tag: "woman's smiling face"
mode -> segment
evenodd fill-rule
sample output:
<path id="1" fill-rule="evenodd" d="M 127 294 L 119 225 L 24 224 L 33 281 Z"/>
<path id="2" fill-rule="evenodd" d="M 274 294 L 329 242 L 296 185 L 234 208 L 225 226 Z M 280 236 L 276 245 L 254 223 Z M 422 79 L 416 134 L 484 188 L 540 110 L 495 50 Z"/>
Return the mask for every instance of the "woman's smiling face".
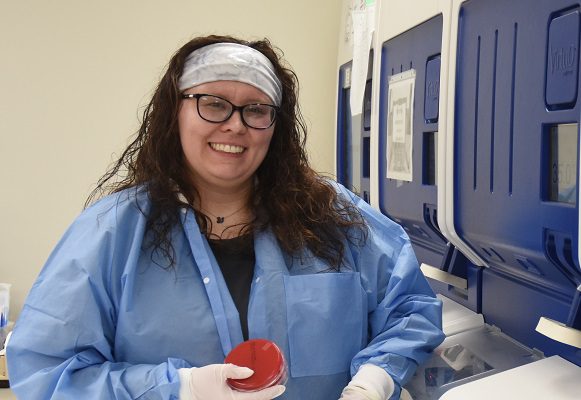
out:
<path id="1" fill-rule="evenodd" d="M 178 120 L 181 145 L 193 184 L 199 190 L 211 187 L 218 189 L 223 189 L 247 187 L 252 184 L 252 177 L 266 156 L 274 130 L 274 124 L 266 129 L 254 129 L 244 125 L 239 111 L 235 111 L 229 119 L 220 123 L 209 122 L 201 118 L 197 110 L 197 99 L 184 99 L 179 110 Z M 206 94 L 218 96 L 238 106 L 254 103 L 272 104 L 271 100 L 265 93 L 253 86 L 245 83 L 233 81 L 216 81 L 199 85 L 184 91 L 188 94 Z"/>

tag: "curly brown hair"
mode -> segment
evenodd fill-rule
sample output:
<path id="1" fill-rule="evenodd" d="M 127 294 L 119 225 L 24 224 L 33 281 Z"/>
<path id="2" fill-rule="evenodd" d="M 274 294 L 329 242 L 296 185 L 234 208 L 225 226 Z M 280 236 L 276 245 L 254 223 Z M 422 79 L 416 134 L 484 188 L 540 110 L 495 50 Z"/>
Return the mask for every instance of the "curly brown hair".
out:
<path id="1" fill-rule="evenodd" d="M 256 172 L 256 184 L 251 204 L 257 217 L 250 225 L 250 230 L 270 228 L 284 251 L 293 256 L 300 256 L 305 248 L 326 261 L 332 269 L 340 269 L 345 250 L 345 240 L 365 240 L 367 229 L 359 210 L 349 201 L 338 196 L 336 190 L 328 180 L 315 172 L 309 165 L 305 149 L 306 128 L 298 103 L 298 81 L 296 75 L 282 60 L 282 51 L 272 46 L 268 39 L 247 41 L 228 36 L 211 35 L 195 38 L 184 45 L 171 58 L 166 71 L 144 111 L 141 125 L 136 136 L 119 158 L 99 181 L 87 200 L 85 207 L 98 197 L 130 188 L 146 187 L 152 205 L 147 214 L 147 229 L 152 233 L 150 245 L 157 251 L 161 251 L 168 261 L 168 267 L 173 267 L 175 256 L 171 241 L 171 231 L 179 221 L 179 208 L 195 203 L 197 193 L 188 176 L 178 130 L 178 113 L 181 101 L 178 83 L 187 56 L 194 50 L 213 43 L 228 42 L 243 44 L 260 51 L 272 62 L 283 89 L 282 100 L 269 150 L 263 162 Z M 196 210 L 196 219 L 203 232 L 210 232 L 208 217 Z M 180 194 L 187 198 L 186 204 Z"/>

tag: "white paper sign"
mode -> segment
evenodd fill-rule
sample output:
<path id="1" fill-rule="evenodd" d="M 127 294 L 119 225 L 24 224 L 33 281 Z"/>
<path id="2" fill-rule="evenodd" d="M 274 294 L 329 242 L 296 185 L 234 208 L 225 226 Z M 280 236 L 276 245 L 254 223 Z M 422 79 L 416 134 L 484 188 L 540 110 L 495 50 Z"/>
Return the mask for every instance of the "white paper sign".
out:
<path id="1" fill-rule="evenodd" d="M 393 75 L 389 78 L 387 135 L 386 147 L 387 169 L 386 177 L 404 181 L 412 181 L 413 173 L 412 152 L 413 154 L 413 111 L 414 93 L 416 74 L 415 70 L 413 69 L 401 73 Z"/>
<path id="2" fill-rule="evenodd" d="M 353 42 L 353 65 L 351 79 L 351 86 L 350 103 L 352 116 L 361 114 L 363 110 L 363 101 L 365 86 L 367 80 L 369 56 L 373 34 L 375 27 L 375 5 L 373 2 L 367 3 L 361 2 L 358 9 L 352 10 Z"/>

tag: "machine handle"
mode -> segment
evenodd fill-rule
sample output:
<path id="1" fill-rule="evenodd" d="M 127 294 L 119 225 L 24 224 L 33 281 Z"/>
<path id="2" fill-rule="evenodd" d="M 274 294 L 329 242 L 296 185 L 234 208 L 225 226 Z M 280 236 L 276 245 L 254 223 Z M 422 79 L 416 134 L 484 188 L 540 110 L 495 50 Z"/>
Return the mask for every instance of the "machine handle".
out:
<path id="1" fill-rule="evenodd" d="M 536 331 L 552 339 L 565 344 L 579 348 L 581 348 L 581 331 L 570 327 L 562 323 L 545 317 L 541 317 L 536 327 Z"/>
<path id="2" fill-rule="evenodd" d="M 461 278 L 439 269 L 428 264 L 422 263 L 420 267 L 423 274 L 427 277 L 453 286 L 460 289 L 466 290 L 468 287 L 467 279 Z"/>

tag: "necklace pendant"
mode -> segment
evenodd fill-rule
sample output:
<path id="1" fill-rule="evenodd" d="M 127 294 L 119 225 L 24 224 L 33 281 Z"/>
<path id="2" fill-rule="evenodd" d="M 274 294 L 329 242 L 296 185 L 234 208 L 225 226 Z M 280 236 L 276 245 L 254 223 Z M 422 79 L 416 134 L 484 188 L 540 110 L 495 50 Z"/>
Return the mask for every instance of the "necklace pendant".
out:
<path id="1" fill-rule="evenodd" d="M 225 217 L 222 217 L 218 216 L 217 218 L 216 216 L 216 222 L 219 224 L 225 223 L 224 222 Z"/>

